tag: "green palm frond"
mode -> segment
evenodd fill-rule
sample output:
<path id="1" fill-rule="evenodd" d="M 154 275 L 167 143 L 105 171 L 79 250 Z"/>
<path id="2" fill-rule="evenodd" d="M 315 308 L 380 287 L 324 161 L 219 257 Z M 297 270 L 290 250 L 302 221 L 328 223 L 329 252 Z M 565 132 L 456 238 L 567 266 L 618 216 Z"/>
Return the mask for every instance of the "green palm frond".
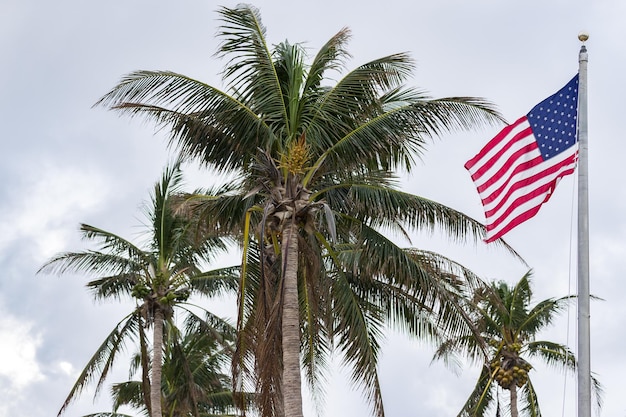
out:
<path id="1" fill-rule="evenodd" d="M 311 63 L 303 89 L 304 92 L 318 91 L 322 86 L 321 85 L 325 78 L 325 73 L 330 70 L 340 71 L 344 68 L 345 60 L 351 56 L 345 48 L 347 42 L 350 38 L 350 32 L 348 28 L 343 28 L 326 42 L 319 50 Z M 307 108 L 313 106 L 304 106 Z M 312 103 L 304 103 L 307 104 L 314 104 Z"/>
<path id="2" fill-rule="evenodd" d="M 361 165 L 366 165 L 371 169 L 377 168 L 392 169 L 401 166 L 410 172 L 414 164 L 414 157 L 422 154 L 426 144 L 426 139 L 450 131 L 454 131 L 479 126 L 485 122 L 494 124 L 502 119 L 490 104 L 478 99 L 466 98 L 458 98 L 430 100 L 422 94 L 401 90 L 393 90 L 387 95 L 382 97 L 384 107 L 373 113 L 364 120 L 357 120 L 359 125 L 344 127 L 343 136 L 336 139 L 320 156 L 317 165 L 326 164 L 334 166 L 340 163 L 348 169 L 353 169 Z M 406 60 L 406 55 L 389 57 L 397 64 Z M 366 108 L 372 105 L 358 102 Z M 352 109 L 340 109 L 348 114 Z"/>
<path id="3" fill-rule="evenodd" d="M 265 122 L 270 125 L 278 120 L 286 124 L 286 131 L 290 133 L 288 114 L 276 68 L 274 64 L 272 54 L 265 40 L 266 29 L 261 22 L 259 11 L 255 7 L 247 5 L 233 9 L 225 8 L 220 8 L 220 15 L 223 23 L 217 35 L 221 41 L 219 51 L 219 55 L 228 59 L 224 72 L 224 76 L 233 90 L 239 92 L 242 101 L 247 102 L 256 114 L 263 114 Z"/>
<path id="4" fill-rule="evenodd" d="M 524 406 L 523 405 L 522 412 L 529 417 L 541 417 L 541 413 L 537 396 L 537 394 L 531 381 L 530 381 L 522 387 L 520 391 Z"/>
<path id="5" fill-rule="evenodd" d="M 159 127 L 169 127 L 171 132 L 170 143 L 179 149 L 182 155 L 194 158 L 201 162 L 214 164 L 217 168 L 227 171 L 235 171 L 250 164 L 249 149 L 259 147 L 269 135 L 268 127 L 255 111 L 239 100 L 216 88 L 180 74 L 168 71 L 138 71 L 125 76 L 118 85 L 100 99 L 96 104 L 110 107 L 122 113 L 146 118 L 155 122 Z"/>
<path id="6" fill-rule="evenodd" d="M 548 341 L 541 340 L 529 342 L 526 347 L 528 356 L 541 358 L 543 362 L 550 366 L 572 370 L 576 369 L 576 358 L 574 353 L 565 345 Z"/>
<path id="7" fill-rule="evenodd" d="M 342 353 L 348 366 L 352 367 L 351 380 L 364 390 L 364 394 L 373 407 L 376 414 L 380 416 L 384 415 L 381 389 L 376 368 L 381 339 L 383 334 L 384 312 L 374 304 L 360 298 L 351 288 L 348 276 L 338 272 L 331 282 L 331 294 L 334 300 L 333 309 L 335 313 L 333 337 L 336 341 L 336 346 Z"/>
<path id="8" fill-rule="evenodd" d="M 58 414 L 60 416 L 66 409 L 82 392 L 93 380 L 97 379 L 95 397 L 97 395 L 114 363 L 118 354 L 123 351 L 126 343 L 133 338 L 133 334 L 137 331 L 137 328 L 143 325 L 139 314 L 135 312 L 129 316 L 118 324 L 98 348 L 82 371 L 63 404 Z"/>
<path id="9" fill-rule="evenodd" d="M 100 252 L 112 254 L 113 255 L 126 256 L 130 259 L 144 260 L 145 253 L 137 246 L 120 236 L 102 229 L 86 224 L 80 224 L 80 230 L 85 240 L 96 241 Z"/>
<path id="10" fill-rule="evenodd" d="M 528 313 L 528 315 L 524 323 L 520 326 L 522 330 L 531 333 L 535 332 L 539 329 L 551 325 L 556 316 L 566 310 L 570 302 L 576 298 L 576 296 L 568 296 L 556 299 L 549 299 L 543 300 L 535 305 Z"/>
<path id="11" fill-rule="evenodd" d="M 123 273 L 116 275 L 103 277 L 90 281 L 85 286 L 92 291 L 92 293 L 96 299 L 121 299 L 123 295 L 130 296 L 134 287 L 140 280 L 137 273 Z"/>
<path id="12" fill-rule="evenodd" d="M 117 411 L 122 406 L 127 405 L 137 409 L 145 408 L 145 401 L 143 396 L 142 385 L 141 381 L 125 381 L 127 382 L 113 384 L 111 388 L 111 395 L 114 400 L 113 408 Z"/>
<path id="13" fill-rule="evenodd" d="M 192 276 L 189 282 L 194 291 L 205 296 L 210 297 L 219 296 L 234 292 L 238 289 L 240 268 L 231 266 L 212 270 L 200 273 Z"/>
<path id="14" fill-rule="evenodd" d="M 141 272 L 145 265 L 134 260 L 122 256 L 93 251 L 86 251 L 84 252 L 68 252 L 60 254 L 52 258 L 39 269 L 37 273 L 50 273 L 60 275 L 68 273 L 72 273 L 87 272 L 91 274 L 109 273 L 116 274 L 112 277 L 118 276 L 122 277 L 127 276 L 126 272 Z"/>
<path id="15" fill-rule="evenodd" d="M 228 351 L 232 351 L 232 344 L 236 338 L 236 330 L 229 321 L 214 314 L 205 309 L 203 317 L 188 309 L 188 314 L 185 319 L 184 324 L 185 332 L 190 335 L 195 334 L 207 334 L 214 340 L 224 349 Z"/>
<path id="16" fill-rule="evenodd" d="M 469 417 L 484 416 L 493 401 L 493 393 L 494 381 L 493 376 L 488 367 L 482 366 L 481 373 L 473 390 L 458 415 L 460 417 Z"/>

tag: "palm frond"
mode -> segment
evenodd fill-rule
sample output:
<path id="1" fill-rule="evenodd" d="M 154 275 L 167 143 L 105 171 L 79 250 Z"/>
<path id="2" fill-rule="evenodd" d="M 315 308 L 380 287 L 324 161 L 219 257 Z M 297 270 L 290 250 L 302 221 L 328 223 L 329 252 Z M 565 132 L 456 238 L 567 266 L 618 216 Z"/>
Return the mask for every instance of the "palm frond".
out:
<path id="1" fill-rule="evenodd" d="M 262 23 L 258 9 L 250 5 L 241 5 L 232 9 L 222 7 L 219 11 L 222 23 L 217 36 L 221 41 L 218 55 L 229 58 L 224 71 L 224 77 L 233 91 L 241 92 L 241 100 L 249 104 L 250 108 L 257 114 L 263 114 L 265 123 L 269 125 L 278 120 L 286 125 L 286 131 L 290 133 L 288 113 L 283 100 L 283 93 L 278 75 L 272 59 L 272 54 L 267 45 L 265 38 L 266 29 Z M 266 150 L 272 146 L 260 146 Z"/>
<path id="2" fill-rule="evenodd" d="M 106 338 L 96 351 L 80 374 L 58 413 L 59 416 L 64 413 L 66 409 L 82 392 L 94 379 L 98 379 L 94 396 L 96 397 L 114 363 L 118 353 L 122 352 L 126 342 L 130 339 L 137 328 L 142 325 L 138 314 L 135 312 L 120 322 Z"/>
<path id="3" fill-rule="evenodd" d="M 85 273 L 94 274 L 109 273 L 122 276 L 129 272 L 137 272 L 142 270 L 145 265 L 142 259 L 138 260 L 115 254 L 105 253 L 98 251 L 86 251 L 82 252 L 66 252 L 55 256 L 45 263 L 36 273 L 52 273 L 58 275 L 62 275 L 68 273 Z"/>
<path id="4" fill-rule="evenodd" d="M 493 400 L 493 393 L 495 386 L 494 379 L 488 367 L 484 366 L 481 369 L 481 373 L 472 392 L 463 406 L 458 416 L 461 417 L 471 417 L 484 416 L 486 412 Z"/>
<path id="5" fill-rule="evenodd" d="M 522 413 L 530 417 L 541 417 L 541 413 L 537 396 L 537 394 L 531 381 L 528 381 L 520 390 L 521 395 L 523 399 L 523 404 Z"/>
<path id="6" fill-rule="evenodd" d="M 86 285 L 86 287 L 91 290 L 96 299 L 107 299 L 111 298 L 120 300 L 123 294 L 127 296 L 131 295 L 133 287 L 139 282 L 138 275 L 134 273 L 123 273 L 112 276 L 106 276 L 90 281 Z"/>
<path id="7" fill-rule="evenodd" d="M 208 297 L 219 296 L 235 292 L 238 287 L 240 275 L 240 266 L 232 266 L 212 270 L 200 273 L 192 276 L 189 281 L 192 288 L 198 293 Z"/>
<path id="8" fill-rule="evenodd" d="M 136 71 L 122 78 L 118 85 L 100 99 L 96 104 L 106 106 L 123 114 L 143 117 L 156 123 L 157 127 L 170 129 L 170 143 L 183 155 L 214 166 L 219 169 L 233 172 L 247 165 L 250 161 L 248 150 L 262 145 L 269 134 L 268 126 L 259 118 L 257 113 L 232 96 L 214 87 L 180 74 L 168 71 Z"/>
<path id="9" fill-rule="evenodd" d="M 304 92 L 317 91 L 319 90 L 324 79 L 326 71 L 331 70 L 340 71 L 344 66 L 344 60 L 351 56 L 345 48 L 346 43 L 350 38 L 350 32 L 348 28 L 343 28 L 326 42 L 319 50 L 313 59 L 309 69 L 303 90 Z"/>
<path id="10" fill-rule="evenodd" d="M 364 394 L 378 416 L 384 415 L 381 390 L 376 369 L 381 340 L 383 333 L 383 311 L 374 304 L 358 296 L 351 286 L 349 276 L 341 270 L 336 270 L 330 283 L 330 290 L 333 301 L 334 323 L 332 337 L 336 342 L 337 348 L 343 353 L 346 362 L 352 369 L 351 376 L 352 382 L 364 389 Z M 330 251 L 336 265 L 341 265 L 338 254 L 334 254 Z"/>
<path id="11" fill-rule="evenodd" d="M 576 358 L 573 352 L 565 345 L 548 341 L 540 340 L 527 343 L 527 354 L 532 357 L 535 356 L 541 358 L 544 362 L 550 366 L 572 370 L 576 369 Z"/>

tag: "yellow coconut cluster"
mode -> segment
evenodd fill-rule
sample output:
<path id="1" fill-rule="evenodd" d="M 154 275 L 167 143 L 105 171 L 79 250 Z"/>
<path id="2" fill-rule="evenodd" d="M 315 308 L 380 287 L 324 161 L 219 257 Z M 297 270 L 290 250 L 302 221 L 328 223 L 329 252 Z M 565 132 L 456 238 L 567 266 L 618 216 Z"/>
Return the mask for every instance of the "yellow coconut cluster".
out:
<path id="1" fill-rule="evenodd" d="M 310 149 L 305 139 L 304 133 L 297 141 L 292 142 L 287 151 L 287 152 L 281 155 L 280 168 L 286 168 L 288 172 L 298 175 L 305 173 L 310 157 Z"/>
<path id="2" fill-rule="evenodd" d="M 528 373 L 533 367 L 518 355 L 521 345 L 517 343 L 506 345 L 502 348 L 501 354 L 490 363 L 490 368 L 495 381 L 503 388 L 509 390 L 515 386 L 519 388 L 528 382 Z"/>

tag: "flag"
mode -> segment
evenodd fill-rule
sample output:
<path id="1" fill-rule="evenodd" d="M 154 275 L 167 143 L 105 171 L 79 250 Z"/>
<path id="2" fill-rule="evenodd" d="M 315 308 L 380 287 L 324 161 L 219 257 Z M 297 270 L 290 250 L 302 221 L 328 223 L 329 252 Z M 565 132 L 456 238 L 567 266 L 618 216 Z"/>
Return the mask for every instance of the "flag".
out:
<path id="1" fill-rule="evenodd" d="M 560 178 L 574 172 L 577 159 L 577 125 L 578 73 L 566 86 L 534 107 L 530 112 L 502 130 L 482 148 L 480 152 L 465 164 L 477 189 L 484 208 L 487 234 L 486 242 L 490 242 L 501 237 L 513 228 L 536 215 L 542 204 L 549 200 Z"/>

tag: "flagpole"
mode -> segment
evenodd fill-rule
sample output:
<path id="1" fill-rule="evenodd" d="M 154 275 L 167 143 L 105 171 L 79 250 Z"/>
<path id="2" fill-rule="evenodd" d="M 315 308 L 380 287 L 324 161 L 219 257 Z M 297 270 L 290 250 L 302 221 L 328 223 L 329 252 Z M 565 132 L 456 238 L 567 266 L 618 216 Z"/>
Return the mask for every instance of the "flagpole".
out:
<path id="1" fill-rule="evenodd" d="M 579 155 L 578 166 L 578 278 L 578 295 L 577 299 L 578 315 L 578 417 L 591 417 L 591 381 L 590 358 L 590 302 L 589 279 L 589 220 L 588 187 L 588 147 L 587 104 L 587 70 L 588 56 L 585 42 L 588 38 L 588 34 L 582 33 L 578 37 L 582 43 L 579 54 L 578 134 Z"/>

